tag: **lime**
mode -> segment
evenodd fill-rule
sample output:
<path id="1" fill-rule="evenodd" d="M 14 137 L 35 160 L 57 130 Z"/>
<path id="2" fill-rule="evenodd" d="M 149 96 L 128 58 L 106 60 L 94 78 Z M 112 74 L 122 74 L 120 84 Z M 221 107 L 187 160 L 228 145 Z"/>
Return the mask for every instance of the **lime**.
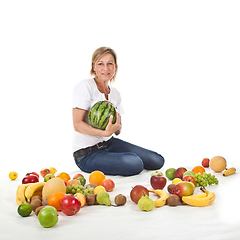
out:
<path id="1" fill-rule="evenodd" d="M 18 214 L 23 217 L 26 217 L 30 215 L 32 211 L 32 207 L 31 205 L 27 203 L 24 203 L 20 205 L 19 206 L 17 210 Z"/>

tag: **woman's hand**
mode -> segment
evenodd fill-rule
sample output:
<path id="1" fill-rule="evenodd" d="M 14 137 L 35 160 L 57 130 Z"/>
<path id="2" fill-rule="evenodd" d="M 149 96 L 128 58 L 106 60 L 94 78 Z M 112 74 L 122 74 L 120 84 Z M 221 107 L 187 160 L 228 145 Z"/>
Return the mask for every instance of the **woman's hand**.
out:
<path id="1" fill-rule="evenodd" d="M 116 113 L 116 121 L 113 125 L 112 123 L 113 119 L 113 115 L 110 116 L 108 125 L 107 126 L 105 130 L 105 134 L 104 132 L 105 137 L 109 137 L 110 136 L 114 133 L 117 135 L 120 134 L 121 128 L 122 127 L 121 122 L 121 117 L 119 113 Z"/>

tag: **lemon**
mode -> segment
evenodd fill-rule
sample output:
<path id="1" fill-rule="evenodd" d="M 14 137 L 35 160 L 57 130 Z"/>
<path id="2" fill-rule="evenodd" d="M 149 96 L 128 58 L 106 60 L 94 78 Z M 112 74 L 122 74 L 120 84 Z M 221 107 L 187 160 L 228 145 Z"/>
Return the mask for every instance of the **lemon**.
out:
<path id="1" fill-rule="evenodd" d="M 105 188 L 102 186 L 101 185 L 97 186 L 94 190 L 94 194 L 96 195 L 101 191 L 105 191 Z"/>
<path id="2" fill-rule="evenodd" d="M 54 175 L 57 171 L 56 168 L 52 167 L 49 167 L 50 173 Z"/>
<path id="3" fill-rule="evenodd" d="M 182 181 L 180 178 L 175 178 L 172 182 L 172 184 L 176 184 Z"/>
<path id="4" fill-rule="evenodd" d="M 17 172 L 13 171 L 9 173 L 9 177 L 11 180 L 15 180 L 18 176 Z"/>

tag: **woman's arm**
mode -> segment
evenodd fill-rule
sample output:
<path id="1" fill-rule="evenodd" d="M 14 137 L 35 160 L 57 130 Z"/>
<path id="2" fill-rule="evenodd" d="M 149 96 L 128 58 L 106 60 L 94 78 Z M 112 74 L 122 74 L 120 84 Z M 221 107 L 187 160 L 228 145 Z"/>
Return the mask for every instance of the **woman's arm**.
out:
<path id="1" fill-rule="evenodd" d="M 113 116 L 110 116 L 109 122 L 105 130 L 98 129 L 94 128 L 86 123 L 84 120 L 86 117 L 89 111 L 77 108 L 73 108 L 73 122 L 74 130 L 81 133 L 90 135 L 95 136 L 99 136 L 108 137 L 115 133 L 116 133 L 119 131 L 120 134 L 121 124 L 121 119 L 119 114 L 117 113 L 116 119 L 116 123 L 114 124 L 112 124 L 112 122 Z"/>

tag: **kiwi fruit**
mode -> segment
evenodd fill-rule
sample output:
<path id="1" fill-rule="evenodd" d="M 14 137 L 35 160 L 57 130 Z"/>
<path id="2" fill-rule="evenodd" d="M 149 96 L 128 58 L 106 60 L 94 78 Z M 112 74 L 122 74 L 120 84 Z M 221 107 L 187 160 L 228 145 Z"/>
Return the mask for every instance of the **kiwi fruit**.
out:
<path id="1" fill-rule="evenodd" d="M 40 199 L 38 200 L 42 201 L 42 197 L 37 195 L 36 195 L 32 197 L 31 200 L 32 201 L 35 199 Z"/>
<path id="2" fill-rule="evenodd" d="M 172 184 L 168 185 L 167 189 L 170 194 L 172 194 L 172 190 L 175 185 L 176 184 Z"/>
<path id="3" fill-rule="evenodd" d="M 125 196 L 121 194 L 117 194 L 119 195 L 115 196 L 114 201 L 117 206 L 120 206 L 125 205 L 126 201 L 127 201 L 126 196 Z"/>
<path id="4" fill-rule="evenodd" d="M 174 195 L 170 195 L 167 200 L 168 205 L 171 206 L 175 206 L 179 205 L 180 201 L 180 197 L 178 195 L 172 194 Z"/>
<path id="5" fill-rule="evenodd" d="M 32 200 L 30 204 L 32 207 L 32 211 L 35 211 L 36 209 L 37 208 L 41 206 L 42 206 L 42 201 L 38 199 L 33 199 L 35 200 Z"/>
<path id="6" fill-rule="evenodd" d="M 96 198 L 95 194 L 88 194 L 86 198 L 86 203 L 89 205 L 94 205 L 96 200 Z"/>
<path id="7" fill-rule="evenodd" d="M 39 206 L 39 207 L 35 209 L 35 215 L 38 216 L 38 214 L 41 210 L 42 209 L 46 206 Z"/>

